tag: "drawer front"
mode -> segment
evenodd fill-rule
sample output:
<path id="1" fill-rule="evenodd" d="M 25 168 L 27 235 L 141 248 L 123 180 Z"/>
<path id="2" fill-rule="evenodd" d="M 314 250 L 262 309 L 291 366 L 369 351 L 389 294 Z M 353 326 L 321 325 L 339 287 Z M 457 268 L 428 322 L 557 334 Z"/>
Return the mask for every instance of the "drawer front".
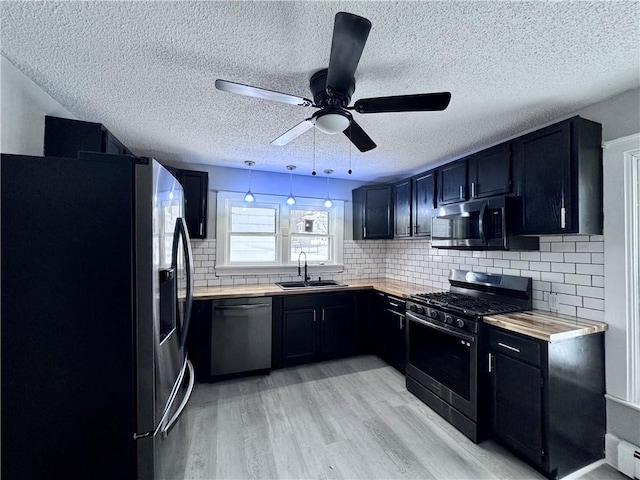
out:
<path id="1" fill-rule="evenodd" d="M 395 312 L 404 314 L 406 309 L 406 300 L 401 298 L 388 295 L 386 297 L 386 308 Z"/>
<path id="2" fill-rule="evenodd" d="M 541 346 L 539 342 L 508 333 L 494 328 L 489 328 L 489 345 L 490 349 L 503 354 L 511 356 L 520 360 L 526 362 L 539 366 L 541 362 Z"/>

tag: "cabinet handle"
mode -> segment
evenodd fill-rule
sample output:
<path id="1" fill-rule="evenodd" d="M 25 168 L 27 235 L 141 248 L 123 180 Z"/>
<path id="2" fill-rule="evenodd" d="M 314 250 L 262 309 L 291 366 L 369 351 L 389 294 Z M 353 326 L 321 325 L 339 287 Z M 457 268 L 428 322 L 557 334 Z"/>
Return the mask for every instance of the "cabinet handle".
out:
<path id="1" fill-rule="evenodd" d="M 498 342 L 498 345 L 502 347 L 518 353 L 520 353 L 520 349 L 517 348 L 500 342 Z"/>
<path id="2" fill-rule="evenodd" d="M 561 219 L 561 228 L 564 229 L 566 228 L 566 208 L 564 207 L 562 207 L 560 211 Z"/>
<path id="3" fill-rule="evenodd" d="M 367 236 L 367 231 L 366 227 L 363 227 L 363 237 L 366 238 Z"/>
<path id="4" fill-rule="evenodd" d="M 199 234 L 202 235 L 203 235 L 203 223 L 201 222 L 199 226 Z"/>
<path id="5" fill-rule="evenodd" d="M 464 199 L 463 192 L 463 187 L 464 186 L 460 185 L 459 190 L 459 199 L 462 200 Z"/>
<path id="6" fill-rule="evenodd" d="M 315 323 L 317 319 L 317 317 L 316 319 L 317 313 L 315 309 L 313 312 L 313 322 Z"/>
<path id="7" fill-rule="evenodd" d="M 404 315 L 403 315 L 399 317 L 400 323 L 400 329 L 401 331 L 404 327 L 403 321 L 404 319 Z"/>
<path id="8" fill-rule="evenodd" d="M 395 307 L 399 307 L 400 305 L 396 303 L 394 303 L 390 301 L 389 304 Z"/>
<path id="9" fill-rule="evenodd" d="M 472 182 L 471 187 L 471 195 L 474 199 L 476 196 L 476 186 L 475 182 Z"/>
<path id="10" fill-rule="evenodd" d="M 325 311 L 326 310 L 322 309 L 322 316 L 321 321 L 324 322 L 325 320 Z"/>
<path id="11" fill-rule="evenodd" d="M 492 355 L 490 352 L 488 355 L 488 372 L 491 373 L 492 371 Z"/>
<path id="12" fill-rule="evenodd" d="M 417 223 L 414 227 L 414 234 L 417 235 L 418 233 L 418 227 Z"/>

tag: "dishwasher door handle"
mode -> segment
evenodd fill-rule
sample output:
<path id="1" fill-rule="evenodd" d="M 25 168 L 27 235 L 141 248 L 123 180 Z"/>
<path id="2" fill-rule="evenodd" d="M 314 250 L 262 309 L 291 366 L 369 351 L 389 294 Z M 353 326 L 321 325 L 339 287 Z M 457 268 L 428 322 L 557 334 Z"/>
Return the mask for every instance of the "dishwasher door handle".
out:
<path id="1" fill-rule="evenodd" d="M 267 303 L 261 303 L 259 304 L 243 304 L 239 305 L 221 306 L 214 306 L 214 310 L 247 310 L 251 309 L 271 307 L 271 305 Z"/>

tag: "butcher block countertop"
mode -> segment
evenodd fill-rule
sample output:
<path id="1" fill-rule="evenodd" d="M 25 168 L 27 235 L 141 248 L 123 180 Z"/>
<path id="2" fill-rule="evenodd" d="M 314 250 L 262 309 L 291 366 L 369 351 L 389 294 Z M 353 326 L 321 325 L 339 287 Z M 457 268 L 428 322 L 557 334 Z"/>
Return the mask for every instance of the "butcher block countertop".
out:
<path id="1" fill-rule="evenodd" d="M 267 284 L 237 285 L 209 287 L 195 287 L 194 292 L 194 300 L 206 300 L 239 297 L 252 297 L 314 293 L 323 293 L 356 290 L 372 289 L 392 295 L 405 298 L 412 294 L 437 292 L 442 290 L 417 284 L 382 278 L 372 278 L 370 279 L 354 279 L 342 280 L 341 283 L 345 283 L 348 287 L 331 287 L 283 290 L 273 283 Z"/>
<path id="2" fill-rule="evenodd" d="M 564 340 L 571 338 L 605 331 L 607 327 L 606 323 L 539 310 L 528 311 L 488 316 L 483 317 L 483 323 L 546 341 L 553 342 Z"/>

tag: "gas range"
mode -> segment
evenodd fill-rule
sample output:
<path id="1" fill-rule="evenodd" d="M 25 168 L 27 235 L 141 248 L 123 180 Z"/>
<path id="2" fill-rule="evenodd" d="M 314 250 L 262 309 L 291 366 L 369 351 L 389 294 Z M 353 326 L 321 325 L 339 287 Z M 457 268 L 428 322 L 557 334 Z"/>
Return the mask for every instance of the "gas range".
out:
<path id="1" fill-rule="evenodd" d="M 450 292 L 411 295 L 406 302 L 407 335 L 408 345 L 406 379 L 408 389 L 476 443 L 481 439 L 481 432 L 479 415 L 478 372 L 481 338 L 481 325 L 483 316 L 518 311 L 530 310 L 532 305 L 532 278 L 488 274 L 452 269 L 449 276 Z"/>

